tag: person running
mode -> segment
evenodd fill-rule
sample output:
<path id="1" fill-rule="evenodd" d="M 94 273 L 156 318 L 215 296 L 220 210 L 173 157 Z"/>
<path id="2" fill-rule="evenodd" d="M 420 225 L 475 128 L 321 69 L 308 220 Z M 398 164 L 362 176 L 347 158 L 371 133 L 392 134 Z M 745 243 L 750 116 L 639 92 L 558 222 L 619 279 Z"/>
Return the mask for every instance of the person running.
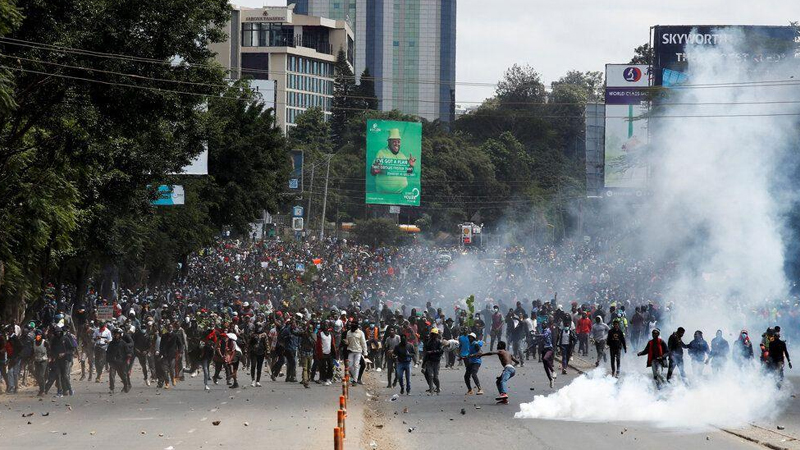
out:
<path id="1" fill-rule="evenodd" d="M 214 357 L 216 341 L 216 332 L 212 329 L 206 331 L 202 339 L 199 344 L 200 352 L 199 359 L 203 374 L 204 391 L 210 390 L 209 382 L 211 381 L 210 370 L 210 365 Z"/>
<path id="2" fill-rule="evenodd" d="M 401 395 L 405 394 L 410 395 L 411 364 L 415 359 L 416 356 L 411 344 L 407 341 L 407 337 L 404 335 L 400 335 L 400 339 L 398 345 L 394 347 L 392 354 L 396 361 L 397 381 L 398 379 L 401 389 Z"/>
<path id="3" fill-rule="evenodd" d="M 676 367 L 678 368 L 682 379 L 686 380 L 686 376 L 684 368 L 683 350 L 689 346 L 681 341 L 685 333 L 685 329 L 683 327 L 679 327 L 669 338 L 668 342 L 669 358 L 669 364 L 667 376 L 667 382 L 671 380 L 673 372 Z"/>
<path id="4" fill-rule="evenodd" d="M 688 345 L 687 353 L 688 353 L 692 363 L 692 372 L 694 377 L 702 377 L 707 355 L 709 354 L 709 346 L 705 339 L 704 339 L 702 331 L 698 330 L 694 332 L 693 340 Z"/>
<path id="5" fill-rule="evenodd" d="M 513 364 L 518 364 L 521 362 L 506 350 L 506 343 L 501 340 L 498 344 L 496 352 L 479 353 L 477 356 L 481 357 L 486 356 L 497 355 L 503 368 L 501 375 L 497 377 L 496 384 L 499 395 L 497 399 L 499 403 L 508 404 L 507 384 L 510 379 L 515 376 L 516 371 Z"/>
<path id="6" fill-rule="evenodd" d="M 739 337 L 734 343 L 733 358 L 739 365 L 746 363 L 751 364 L 754 358 L 754 352 L 752 343 L 747 330 L 741 330 Z"/>
<path id="7" fill-rule="evenodd" d="M 109 344 L 113 338 L 111 333 L 104 322 L 102 323 L 99 328 L 94 331 L 93 339 L 94 345 L 94 357 L 96 376 L 95 383 L 100 383 L 103 370 L 106 365 L 106 351 Z"/>
<path id="8" fill-rule="evenodd" d="M 595 317 L 595 322 L 592 327 L 591 332 L 595 344 L 597 357 L 595 366 L 598 367 L 602 358 L 603 362 L 607 362 L 606 351 L 606 341 L 608 333 L 610 330 L 609 326 L 602 321 L 602 317 L 599 315 Z"/>
<path id="9" fill-rule="evenodd" d="M 567 316 L 562 319 L 562 326 L 559 328 L 557 337 L 558 339 L 558 345 L 561 352 L 562 364 L 561 373 L 565 375 L 567 372 L 568 363 L 571 358 L 571 353 L 576 341 L 576 338 L 571 319 Z"/>
<path id="10" fill-rule="evenodd" d="M 619 319 L 614 319 L 612 327 L 609 331 L 606 340 L 608 345 L 611 363 L 611 377 L 619 377 L 621 366 L 621 352 L 623 351 L 627 354 L 627 347 L 625 335 L 621 328 Z"/>
<path id="11" fill-rule="evenodd" d="M 475 355 L 479 355 L 483 344 L 474 333 L 470 333 L 467 337 L 469 341 L 468 352 L 465 357 L 466 361 L 466 370 L 464 378 L 468 390 L 466 395 L 483 395 L 483 391 L 480 385 L 478 374 L 482 361 L 481 356 L 473 356 Z M 470 381 L 472 379 L 478 391 L 473 391 Z"/>
<path id="12" fill-rule="evenodd" d="M 49 344 L 43 336 L 41 331 L 37 330 L 35 338 L 34 351 L 34 358 L 35 376 L 39 390 L 37 396 L 41 398 L 44 394 L 48 364 L 48 352 Z"/>
<path id="13" fill-rule="evenodd" d="M 542 333 L 535 335 L 536 343 L 534 344 L 539 346 L 541 361 L 551 389 L 553 388 L 557 375 L 554 369 L 554 352 L 552 334 L 552 330 L 547 320 L 543 320 Z"/>
<path id="14" fill-rule="evenodd" d="M 660 330 L 656 328 L 652 332 L 652 338 L 646 345 L 645 349 L 637 354 L 639 356 L 647 356 L 647 362 L 646 367 L 650 367 L 656 384 L 656 387 L 660 389 L 664 381 L 662 373 L 663 368 L 666 364 L 664 360 L 668 354 L 668 347 L 666 343 L 660 339 Z"/>

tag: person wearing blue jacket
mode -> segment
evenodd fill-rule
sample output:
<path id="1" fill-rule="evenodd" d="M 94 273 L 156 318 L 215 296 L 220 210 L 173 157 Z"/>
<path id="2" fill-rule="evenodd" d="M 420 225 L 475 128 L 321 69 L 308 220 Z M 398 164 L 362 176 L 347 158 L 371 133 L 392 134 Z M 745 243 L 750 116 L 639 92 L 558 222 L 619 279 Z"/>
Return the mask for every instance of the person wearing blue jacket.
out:
<path id="1" fill-rule="evenodd" d="M 466 355 L 464 346 L 462 344 L 460 351 L 462 358 L 466 358 L 466 370 L 464 378 L 468 390 L 466 395 L 483 395 L 483 394 L 477 374 L 480 368 L 482 361 L 480 354 L 483 345 L 483 341 L 477 339 L 476 333 L 470 333 L 467 337 L 469 343 L 466 347 Z M 471 380 L 474 382 L 477 389 L 477 393 L 472 389 Z M 461 336 L 458 342 L 463 343 L 462 338 L 465 336 Z"/>

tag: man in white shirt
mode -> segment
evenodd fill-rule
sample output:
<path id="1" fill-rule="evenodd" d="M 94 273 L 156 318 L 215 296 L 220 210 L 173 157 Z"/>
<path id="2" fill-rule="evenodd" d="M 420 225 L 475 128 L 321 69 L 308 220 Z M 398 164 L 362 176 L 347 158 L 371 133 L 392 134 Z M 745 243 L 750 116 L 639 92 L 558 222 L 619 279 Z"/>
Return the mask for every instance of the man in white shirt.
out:
<path id="1" fill-rule="evenodd" d="M 355 385 L 359 374 L 362 355 L 367 352 L 367 345 L 365 336 L 363 332 L 359 327 L 357 322 L 353 322 L 347 334 L 346 341 L 347 345 L 350 374 L 353 386 Z"/>
<path id="2" fill-rule="evenodd" d="M 97 376 L 94 382 L 99 383 L 101 378 L 102 372 L 106 364 L 106 352 L 109 344 L 113 339 L 111 332 L 107 327 L 105 323 L 102 323 L 100 327 L 94 330 L 93 336 L 95 357 L 94 359 Z"/>

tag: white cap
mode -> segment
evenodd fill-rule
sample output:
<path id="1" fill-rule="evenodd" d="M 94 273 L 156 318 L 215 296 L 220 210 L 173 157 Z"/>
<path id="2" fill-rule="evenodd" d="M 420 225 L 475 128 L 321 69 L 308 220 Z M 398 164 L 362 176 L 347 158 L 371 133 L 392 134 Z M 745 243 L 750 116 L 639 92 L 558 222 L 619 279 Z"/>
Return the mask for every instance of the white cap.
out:
<path id="1" fill-rule="evenodd" d="M 475 333 L 469 333 L 469 335 L 467 336 L 477 339 L 477 337 Z"/>

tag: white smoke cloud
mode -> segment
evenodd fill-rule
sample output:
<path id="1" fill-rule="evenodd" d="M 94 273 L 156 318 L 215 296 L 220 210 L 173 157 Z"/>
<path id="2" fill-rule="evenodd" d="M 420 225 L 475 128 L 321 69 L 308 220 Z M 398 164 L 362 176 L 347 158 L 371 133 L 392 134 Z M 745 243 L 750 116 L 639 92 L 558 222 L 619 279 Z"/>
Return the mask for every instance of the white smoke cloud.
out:
<path id="1" fill-rule="evenodd" d="M 638 242 L 643 254 L 675 262 L 674 276 L 663 294 L 663 301 L 673 303 L 669 324 L 660 324 L 664 339 L 677 327 L 710 331 L 720 328 L 728 335 L 756 323 L 752 308 L 789 295 L 784 270 L 784 225 L 781 218 L 794 201 L 793 186 L 786 181 L 787 163 L 795 164 L 800 91 L 797 85 L 777 85 L 765 81 L 788 80 L 797 73 L 794 60 L 787 63 L 732 64 L 731 55 L 748 53 L 736 43 L 713 48 L 687 47 L 690 62 L 689 83 L 697 87 L 673 90 L 665 108 L 653 113 L 669 117 L 650 121 L 652 162 L 651 192 L 647 204 L 622 220 L 641 223 L 640 233 L 629 238 Z M 516 417 L 587 421 L 644 421 L 672 427 L 737 426 L 772 417 L 779 412 L 787 390 L 780 391 L 755 368 L 726 372 L 712 379 L 692 378 L 690 387 L 674 383 L 666 391 L 655 391 L 651 375 L 644 375 L 644 360 L 631 360 L 621 382 L 597 372 L 582 376 L 552 395 L 536 397 L 531 403 L 523 404 Z M 722 83 L 743 83 L 735 87 L 718 87 Z M 761 333 L 753 330 L 754 340 Z"/>
<path id="2" fill-rule="evenodd" d="M 592 422 L 620 421 L 625 422 L 644 422 L 661 427 L 690 429 L 698 431 L 715 427 L 737 427 L 746 425 L 755 419 L 772 419 L 781 411 L 783 405 L 774 400 L 779 397 L 774 383 L 767 382 L 756 370 L 738 371 L 719 378 L 697 381 L 689 387 L 679 382 L 662 390 L 655 389 L 652 378 L 637 372 L 630 373 L 618 380 L 606 374 L 605 369 L 601 368 L 577 378 L 569 385 L 548 396 L 536 396 L 532 402 L 522 405 L 515 418 L 523 418 Z"/>

